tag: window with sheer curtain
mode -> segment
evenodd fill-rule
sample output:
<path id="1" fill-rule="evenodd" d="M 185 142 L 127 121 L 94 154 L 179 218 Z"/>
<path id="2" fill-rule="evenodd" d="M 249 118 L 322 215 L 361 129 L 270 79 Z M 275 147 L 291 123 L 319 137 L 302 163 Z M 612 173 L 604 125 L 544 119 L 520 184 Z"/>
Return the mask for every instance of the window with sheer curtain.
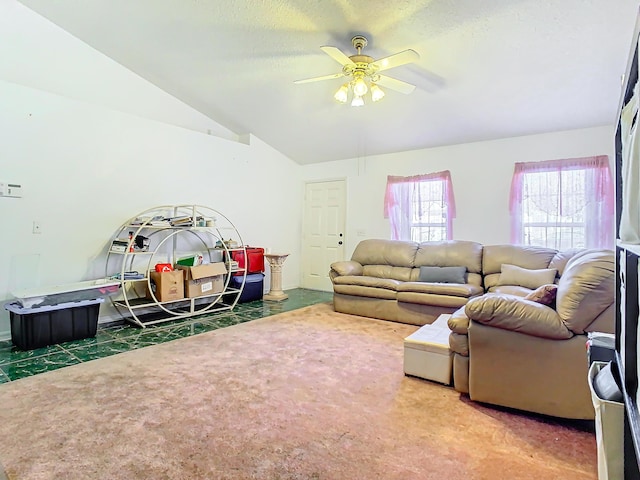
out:
<path id="1" fill-rule="evenodd" d="M 384 216 L 389 219 L 391 228 L 391 238 L 395 240 L 409 240 L 419 242 L 448 240 L 452 238 L 452 221 L 455 216 L 455 207 L 452 184 L 449 171 L 407 177 L 393 176 L 388 176 L 384 204 Z"/>
<path id="2" fill-rule="evenodd" d="M 607 156 L 592 157 L 538 162 L 516 163 L 511 188 L 510 203 L 512 243 L 542 246 L 562 250 L 573 248 L 613 248 L 614 216 L 614 190 Z"/>

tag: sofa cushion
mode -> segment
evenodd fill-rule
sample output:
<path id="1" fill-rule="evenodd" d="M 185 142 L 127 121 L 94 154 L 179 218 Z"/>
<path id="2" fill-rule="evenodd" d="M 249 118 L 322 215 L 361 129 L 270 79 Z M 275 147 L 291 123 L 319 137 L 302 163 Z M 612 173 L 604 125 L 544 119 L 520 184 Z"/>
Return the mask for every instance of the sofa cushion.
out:
<path id="1" fill-rule="evenodd" d="M 487 291 L 490 293 L 498 293 L 518 296 L 521 297 L 525 297 L 533 291 L 532 289 L 516 285 L 499 285 L 491 287 Z"/>
<path id="2" fill-rule="evenodd" d="M 567 339 L 572 337 L 573 333 L 565 326 L 560 317 L 554 310 L 546 306 L 519 297 L 502 294 L 489 293 L 470 300 L 465 307 L 465 313 L 470 320 L 476 321 L 490 326 L 523 333 L 543 338 L 558 339 Z"/>
<path id="3" fill-rule="evenodd" d="M 424 242 L 419 244 L 415 257 L 415 266 L 438 266 L 442 267 L 449 266 L 464 266 L 470 272 L 477 273 L 481 273 L 482 269 L 482 265 L 483 245 L 477 242 L 458 240 L 449 240 L 438 242 Z"/>
<path id="4" fill-rule="evenodd" d="M 494 273 L 500 273 L 502 264 L 510 264 L 529 269 L 540 269 L 549 268 L 549 264 L 557 253 L 557 250 L 543 247 L 518 245 L 508 245 L 490 245 L 484 247 L 482 259 L 482 269 L 485 276 Z M 486 285 L 489 287 L 494 285 Z"/>
<path id="5" fill-rule="evenodd" d="M 400 303 L 423 305 L 434 307 L 440 307 L 444 309 L 449 309 L 449 313 L 454 310 L 465 305 L 468 300 L 468 296 L 448 295 L 440 293 L 424 293 L 401 291 L 397 291 L 397 301 Z"/>
<path id="6" fill-rule="evenodd" d="M 539 287 L 528 295 L 524 297 L 526 300 L 530 300 L 547 306 L 552 306 L 555 302 L 557 290 L 557 285 L 553 284 L 547 284 Z"/>
<path id="7" fill-rule="evenodd" d="M 365 297 L 370 299 L 385 300 L 390 300 L 397 301 L 397 292 L 391 289 L 374 287 L 359 285 L 354 285 L 344 284 L 342 285 L 334 284 L 334 293 L 359 297 Z"/>
<path id="8" fill-rule="evenodd" d="M 412 276 L 413 269 L 409 267 L 385 265 L 372 264 L 370 265 L 364 265 L 362 275 L 371 277 L 386 278 L 401 281 L 410 281 Z"/>
<path id="9" fill-rule="evenodd" d="M 595 319 L 614 302 L 615 280 L 615 256 L 613 251 L 607 250 L 589 250 L 578 254 L 571 258 L 567 264 L 563 276 L 559 279 L 556 303 L 556 309 L 565 325 L 572 331 L 579 334 L 584 333 L 588 326 Z"/>
<path id="10" fill-rule="evenodd" d="M 418 244 L 414 242 L 392 240 L 376 239 L 367 239 L 360 242 L 355 249 L 351 259 L 363 265 L 386 265 L 402 267 L 413 267 Z"/>
<path id="11" fill-rule="evenodd" d="M 346 276 L 342 276 L 334 278 L 334 285 L 354 285 L 379 288 L 396 291 L 401 282 L 396 280 L 391 279 L 357 275 L 350 275 Z"/>
<path id="12" fill-rule="evenodd" d="M 426 282 L 449 283 L 466 284 L 466 275 L 467 269 L 463 266 L 437 267 L 428 266 L 420 266 L 419 282 Z"/>
<path id="13" fill-rule="evenodd" d="M 469 284 L 445 283 L 406 282 L 402 282 L 397 287 L 397 292 L 406 292 L 425 293 L 445 295 L 456 296 L 468 298 L 479 295 L 483 293 L 483 289 L 479 286 Z"/>
<path id="14" fill-rule="evenodd" d="M 546 284 L 554 283 L 555 278 L 557 271 L 554 269 L 537 269 L 535 270 L 522 268 L 515 265 L 503 264 L 501 268 L 501 273 L 498 281 L 498 285 L 516 285 L 534 289 Z"/>
<path id="15" fill-rule="evenodd" d="M 457 354 L 467 357 L 469 356 L 469 343 L 467 334 L 460 334 L 452 332 L 449 336 L 449 347 L 451 351 Z"/>
<path id="16" fill-rule="evenodd" d="M 573 248 L 566 250 L 557 252 L 549 264 L 548 268 L 554 268 L 558 270 L 558 276 L 562 276 L 567 263 L 572 257 L 586 250 L 582 248 Z"/>

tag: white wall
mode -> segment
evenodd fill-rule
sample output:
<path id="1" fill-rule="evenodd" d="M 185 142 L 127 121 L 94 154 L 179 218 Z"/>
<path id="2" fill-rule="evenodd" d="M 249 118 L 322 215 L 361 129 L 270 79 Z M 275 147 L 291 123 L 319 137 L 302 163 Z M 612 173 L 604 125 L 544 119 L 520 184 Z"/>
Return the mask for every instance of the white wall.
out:
<path id="1" fill-rule="evenodd" d="M 183 103 L 74 37 L 51 22 L 14 0 L 2 0 L 0 7 L 0 79 L 17 84 L 120 111 L 237 141 L 238 135 L 191 108 L 186 107 Z"/>
<path id="2" fill-rule="evenodd" d="M 614 158 L 614 126 L 592 128 L 419 150 L 304 166 L 303 179 L 308 182 L 341 177 L 347 178 L 347 227 L 345 256 L 349 259 L 358 242 L 365 238 L 390 238 L 389 221 L 383 218 L 383 203 L 387 175 L 409 176 L 447 170 L 451 172 L 457 212 L 453 225 L 453 235 L 455 239 L 476 241 L 486 244 L 510 243 L 510 219 L 508 209 L 509 190 L 515 163 L 607 154 L 612 162 Z M 365 233 L 361 236 L 357 235 L 358 230 Z"/>
<path id="3" fill-rule="evenodd" d="M 299 286 L 299 241 L 302 189 L 299 166 L 252 135 L 247 143 L 240 143 L 212 121 L 149 84 L 140 79 L 13 1 L 0 2 L 0 38 L 0 45 L 13 47 L 0 49 L 0 66 L 11 62 L 15 70 L 0 68 L 0 181 L 23 185 L 23 198 L 0 198 L 0 217 L 2 221 L 0 240 L 0 303 L 6 303 L 14 290 L 66 283 L 102 277 L 106 249 L 121 223 L 143 211 L 157 205 L 194 203 L 209 206 L 223 213 L 235 224 L 246 243 L 291 252 L 283 280 L 284 289 Z M 96 63 L 101 65 L 99 81 L 93 86 L 96 102 L 92 101 L 90 86 L 85 85 L 77 96 L 77 76 Z M 47 70 L 50 64 L 35 69 L 33 63 L 47 57 L 43 50 L 66 56 L 50 83 Z M 8 312 L 0 307 L 0 338 L 8 338 Z M 32 222 L 41 222 L 42 234 L 32 234 Z M 108 308 L 101 308 L 101 322 L 112 313 Z M 223 133 L 217 137 L 206 132 Z M 125 112 L 119 107 L 129 105 Z"/>

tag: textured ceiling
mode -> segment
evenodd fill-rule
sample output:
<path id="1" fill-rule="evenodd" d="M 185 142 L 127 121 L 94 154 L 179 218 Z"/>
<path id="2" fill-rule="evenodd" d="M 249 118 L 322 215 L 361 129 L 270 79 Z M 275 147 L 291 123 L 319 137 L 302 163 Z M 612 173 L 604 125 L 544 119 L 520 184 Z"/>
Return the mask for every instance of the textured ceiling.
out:
<path id="1" fill-rule="evenodd" d="M 430 0 L 415 1 L 278 0 L 20 0 L 68 32 L 239 135 L 252 133 L 300 164 L 304 164 L 438 146 L 571 129 L 613 124 L 639 2 L 635 0 Z M 357 108 L 336 103 L 332 95 L 342 82 L 338 79 L 295 86 L 294 80 L 340 72 L 341 66 L 319 49 L 324 45 L 336 46 L 349 55 L 355 53 L 349 39 L 355 34 L 365 34 L 370 40 L 365 52 L 376 59 L 410 48 L 422 55 L 417 63 L 388 70 L 385 74 L 418 86 L 410 96 L 390 91 L 382 101 Z"/>

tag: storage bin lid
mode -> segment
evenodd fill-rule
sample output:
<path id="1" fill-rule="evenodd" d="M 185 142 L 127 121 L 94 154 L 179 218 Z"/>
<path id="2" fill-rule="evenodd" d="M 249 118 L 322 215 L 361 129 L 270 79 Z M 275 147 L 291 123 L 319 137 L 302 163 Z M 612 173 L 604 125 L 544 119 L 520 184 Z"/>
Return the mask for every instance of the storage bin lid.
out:
<path id="1" fill-rule="evenodd" d="M 264 276 L 265 275 L 261 273 L 257 273 L 255 274 L 247 274 L 245 280 L 245 284 L 252 283 L 258 283 L 262 281 L 263 281 Z M 236 276 L 238 277 L 233 277 L 233 281 L 238 285 L 242 283 L 242 276 Z"/>
<path id="2" fill-rule="evenodd" d="M 117 292 L 120 285 L 120 281 L 108 279 L 98 279 L 66 284 L 62 284 L 12 292 L 21 306 L 29 308 L 38 305 L 55 305 L 66 302 L 73 302 L 85 300 L 91 300 L 104 297 Z"/>
<path id="3" fill-rule="evenodd" d="M 34 307 L 22 307 L 17 301 L 6 303 L 4 306 L 5 309 L 13 313 L 25 315 L 26 314 L 30 314 L 46 312 L 70 308 L 82 307 L 104 302 L 104 298 L 96 298 L 96 299 L 77 301 L 79 302 L 70 302 Z"/>

